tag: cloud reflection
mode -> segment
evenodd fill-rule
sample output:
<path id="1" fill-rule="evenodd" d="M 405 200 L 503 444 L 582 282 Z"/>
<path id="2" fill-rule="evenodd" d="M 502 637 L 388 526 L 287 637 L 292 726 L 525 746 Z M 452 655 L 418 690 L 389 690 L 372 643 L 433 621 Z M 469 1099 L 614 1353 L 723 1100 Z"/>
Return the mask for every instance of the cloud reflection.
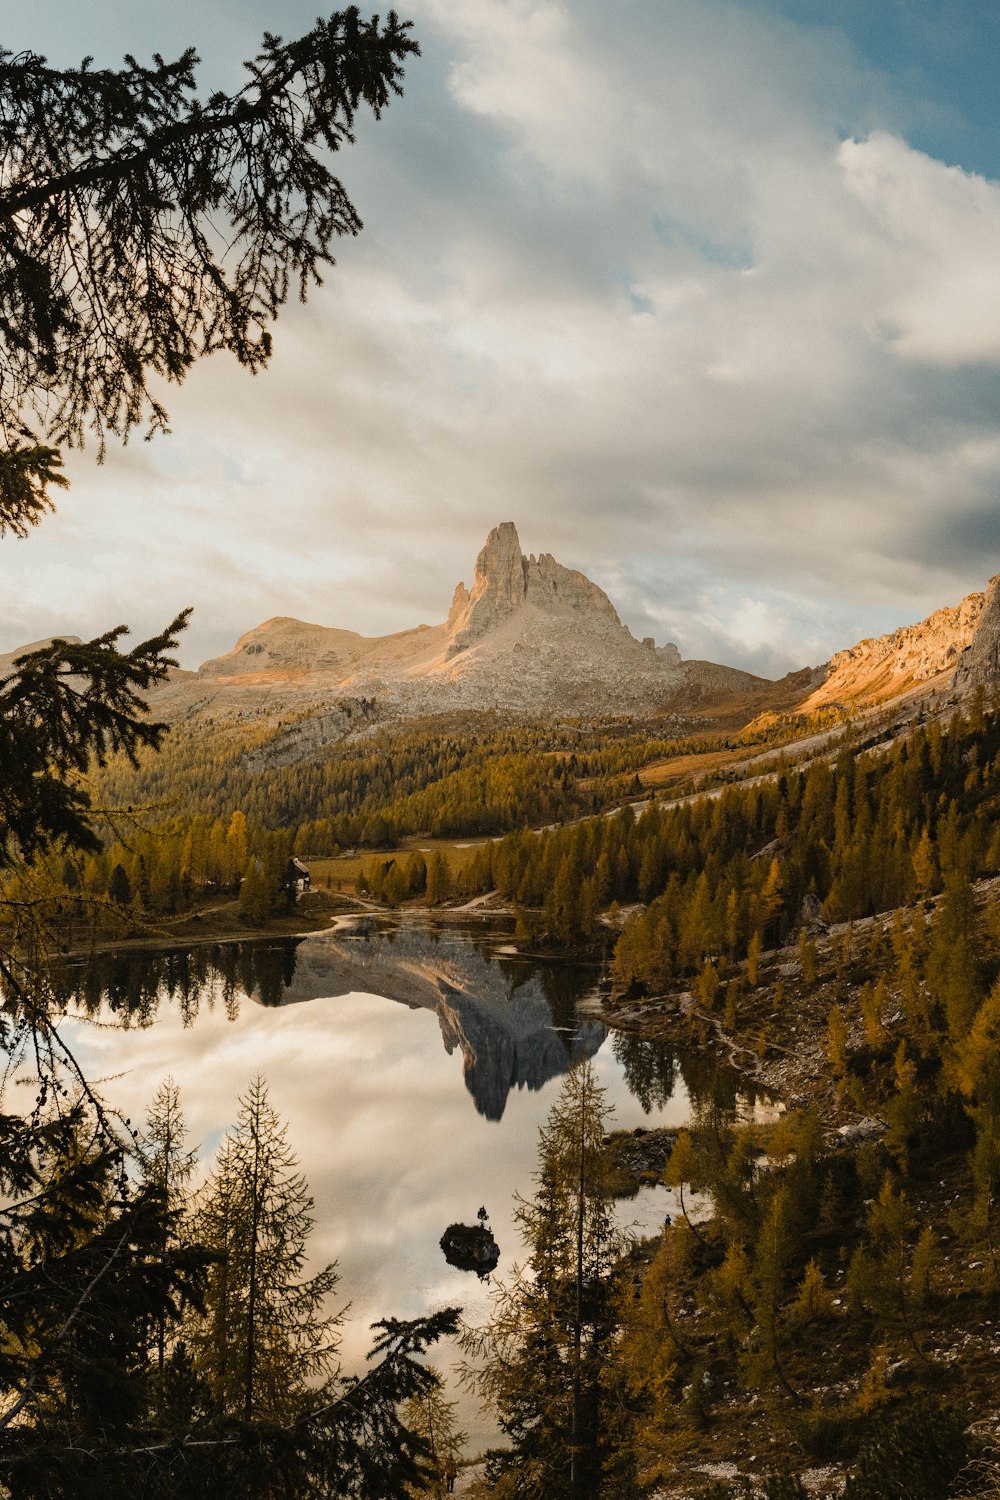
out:
<path id="1" fill-rule="evenodd" d="M 496 939 L 405 925 L 396 933 L 346 941 L 322 935 L 299 942 L 223 945 L 185 953 L 112 955 L 66 977 L 79 1011 L 92 1011 L 65 1026 L 87 1076 L 103 1079 L 106 1096 L 138 1123 L 161 1080 L 170 1073 L 179 1084 L 192 1142 L 199 1143 L 202 1170 L 236 1115 L 236 1100 L 257 1073 L 263 1074 L 314 1195 L 316 1222 L 309 1248 L 313 1267 L 338 1260 L 343 1300 L 352 1304 L 342 1343 L 345 1366 L 356 1369 L 368 1345 L 368 1325 L 386 1313 L 409 1318 L 455 1302 L 477 1319 L 488 1309 L 488 1288 L 445 1263 L 438 1241 L 448 1222 L 473 1222 L 479 1205 L 486 1204 L 501 1251 L 501 1277 L 522 1253 L 512 1215 L 514 1193 L 530 1193 L 539 1132 L 571 1061 L 590 1054 L 618 1126 L 684 1122 L 690 1111 L 689 1090 L 671 1049 L 606 1034 L 601 1024 L 578 1017 L 573 1006 L 592 976 L 570 965 L 532 963 L 492 951 Z M 624 1218 L 657 1226 L 669 1204 L 662 1188 L 624 1206 Z M 688 1073 L 696 1090 L 722 1089 L 722 1102 L 733 1104 L 735 1083 L 707 1066 Z M 484 1438 L 491 1436 L 467 1401 L 462 1420 Z M 338 993 L 346 979 L 361 977 L 367 988 Z M 106 1023 L 111 1017 L 131 1022 L 126 1030 Z"/>

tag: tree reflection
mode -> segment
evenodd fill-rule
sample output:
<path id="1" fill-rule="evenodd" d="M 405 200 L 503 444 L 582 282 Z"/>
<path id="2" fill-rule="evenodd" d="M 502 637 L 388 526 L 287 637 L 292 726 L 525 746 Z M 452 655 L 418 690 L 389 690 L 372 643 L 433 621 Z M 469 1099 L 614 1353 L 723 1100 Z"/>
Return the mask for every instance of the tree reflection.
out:
<path id="1" fill-rule="evenodd" d="M 191 948 L 160 951 L 125 949 L 96 953 L 79 963 L 70 963 L 54 968 L 52 979 L 56 1000 L 65 1009 L 76 1009 L 90 1015 L 111 1011 L 122 1026 L 150 1026 L 164 1003 L 178 1007 L 186 1025 L 193 1023 L 203 1005 L 221 1004 L 228 1015 L 235 1016 L 243 999 L 249 998 L 269 1007 L 280 1004 L 296 972 L 296 951 L 301 939 L 283 939 L 265 942 L 255 941 L 207 944 Z"/>

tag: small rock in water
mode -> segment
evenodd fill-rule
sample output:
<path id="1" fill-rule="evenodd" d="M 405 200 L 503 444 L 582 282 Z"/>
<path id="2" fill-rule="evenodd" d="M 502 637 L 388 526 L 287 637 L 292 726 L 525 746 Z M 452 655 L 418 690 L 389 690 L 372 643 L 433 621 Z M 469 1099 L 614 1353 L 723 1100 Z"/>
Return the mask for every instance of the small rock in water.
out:
<path id="1" fill-rule="evenodd" d="M 458 1269 L 475 1272 L 481 1279 L 487 1276 L 497 1267 L 500 1254 L 499 1247 L 490 1229 L 481 1223 L 471 1226 L 453 1222 L 445 1231 L 439 1242 L 447 1262 Z"/>

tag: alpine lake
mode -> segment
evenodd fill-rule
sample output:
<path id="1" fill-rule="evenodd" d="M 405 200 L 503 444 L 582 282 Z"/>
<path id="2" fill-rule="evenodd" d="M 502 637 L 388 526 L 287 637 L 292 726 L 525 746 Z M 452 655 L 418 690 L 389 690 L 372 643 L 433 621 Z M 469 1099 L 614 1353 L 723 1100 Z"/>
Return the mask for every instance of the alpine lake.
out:
<path id="1" fill-rule="evenodd" d="M 568 1069 L 590 1058 L 609 1107 L 608 1130 L 681 1126 L 703 1099 L 740 1114 L 756 1106 L 737 1075 L 706 1059 L 606 1027 L 601 1017 L 598 968 L 519 953 L 507 923 L 482 919 L 449 925 L 416 918 L 391 921 L 345 918 L 326 932 L 302 938 L 222 942 L 172 950 L 121 949 L 69 963 L 63 971 L 64 1033 L 85 1074 L 137 1128 L 154 1094 L 168 1074 L 178 1083 L 189 1136 L 204 1176 L 252 1078 L 262 1074 L 314 1198 L 315 1223 L 309 1246 L 312 1269 L 336 1260 L 341 1278 L 336 1309 L 346 1308 L 340 1352 L 345 1371 L 362 1367 L 372 1322 L 383 1316 L 416 1317 L 446 1305 L 459 1305 L 470 1323 L 486 1319 L 491 1283 L 447 1264 L 438 1241 L 454 1221 L 474 1224 L 483 1205 L 501 1252 L 494 1278 L 506 1278 L 524 1253 L 513 1215 L 516 1193 L 530 1197 L 539 1133 Z M 673 1190 L 649 1186 L 619 1205 L 621 1224 L 638 1235 L 655 1234 L 676 1205 Z M 473 1451 L 497 1436 L 489 1418 L 451 1383 Z M 442 1345 L 432 1357 L 447 1373 L 456 1351 Z"/>

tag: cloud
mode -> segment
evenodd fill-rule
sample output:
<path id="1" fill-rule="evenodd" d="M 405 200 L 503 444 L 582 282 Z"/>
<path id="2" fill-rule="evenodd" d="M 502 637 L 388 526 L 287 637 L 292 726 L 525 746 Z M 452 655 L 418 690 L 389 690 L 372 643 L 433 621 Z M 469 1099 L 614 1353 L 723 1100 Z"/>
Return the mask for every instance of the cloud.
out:
<path id="1" fill-rule="evenodd" d="M 890 135 L 877 132 L 864 141 L 847 140 L 841 146 L 840 161 L 847 187 L 870 213 L 872 235 L 881 250 L 887 285 L 880 320 L 884 335 L 901 357 L 952 366 L 1000 362 L 1000 263 L 996 254 L 1000 232 L 1000 184 L 935 160 Z"/>
<path id="2" fill-rule="evenodd" d="M 277 612 L 378 633 L 440 618 L 493 523 L 515 518 L 527 550 L 549 550 L 603 582 L 637 633 L 668 629 L 687 653 L 780 671 L 960 597 L 1000 565 L 970 548 L 967 536 L 1000 482 L 1000 417 L 993 367 L 1000 353 L 996 259 L 1000 187 L 910 147 L 905 130 L 919 104 L 870 69 L 834 28 L 808 28 L 735 0 L 623 0 L 419 0 L 412 8 L 425 53 L 380 125 L 364 122 L 340 170 L 367 223 L 307 307 L 286 309 L 271 370 L 254 382 L 220 358 L 205 362 L 170 402 L 175 436 L 93 467 L 85 454 L 61 516 L 21 547 L 0 548 L 0 586 L 11 600 L 0 648 L 59 628 L 84 634 L 120 616 L 152 628 L 183 602 L 197 605 L 187 661 L 217 653 L 257 621 Z"/>

